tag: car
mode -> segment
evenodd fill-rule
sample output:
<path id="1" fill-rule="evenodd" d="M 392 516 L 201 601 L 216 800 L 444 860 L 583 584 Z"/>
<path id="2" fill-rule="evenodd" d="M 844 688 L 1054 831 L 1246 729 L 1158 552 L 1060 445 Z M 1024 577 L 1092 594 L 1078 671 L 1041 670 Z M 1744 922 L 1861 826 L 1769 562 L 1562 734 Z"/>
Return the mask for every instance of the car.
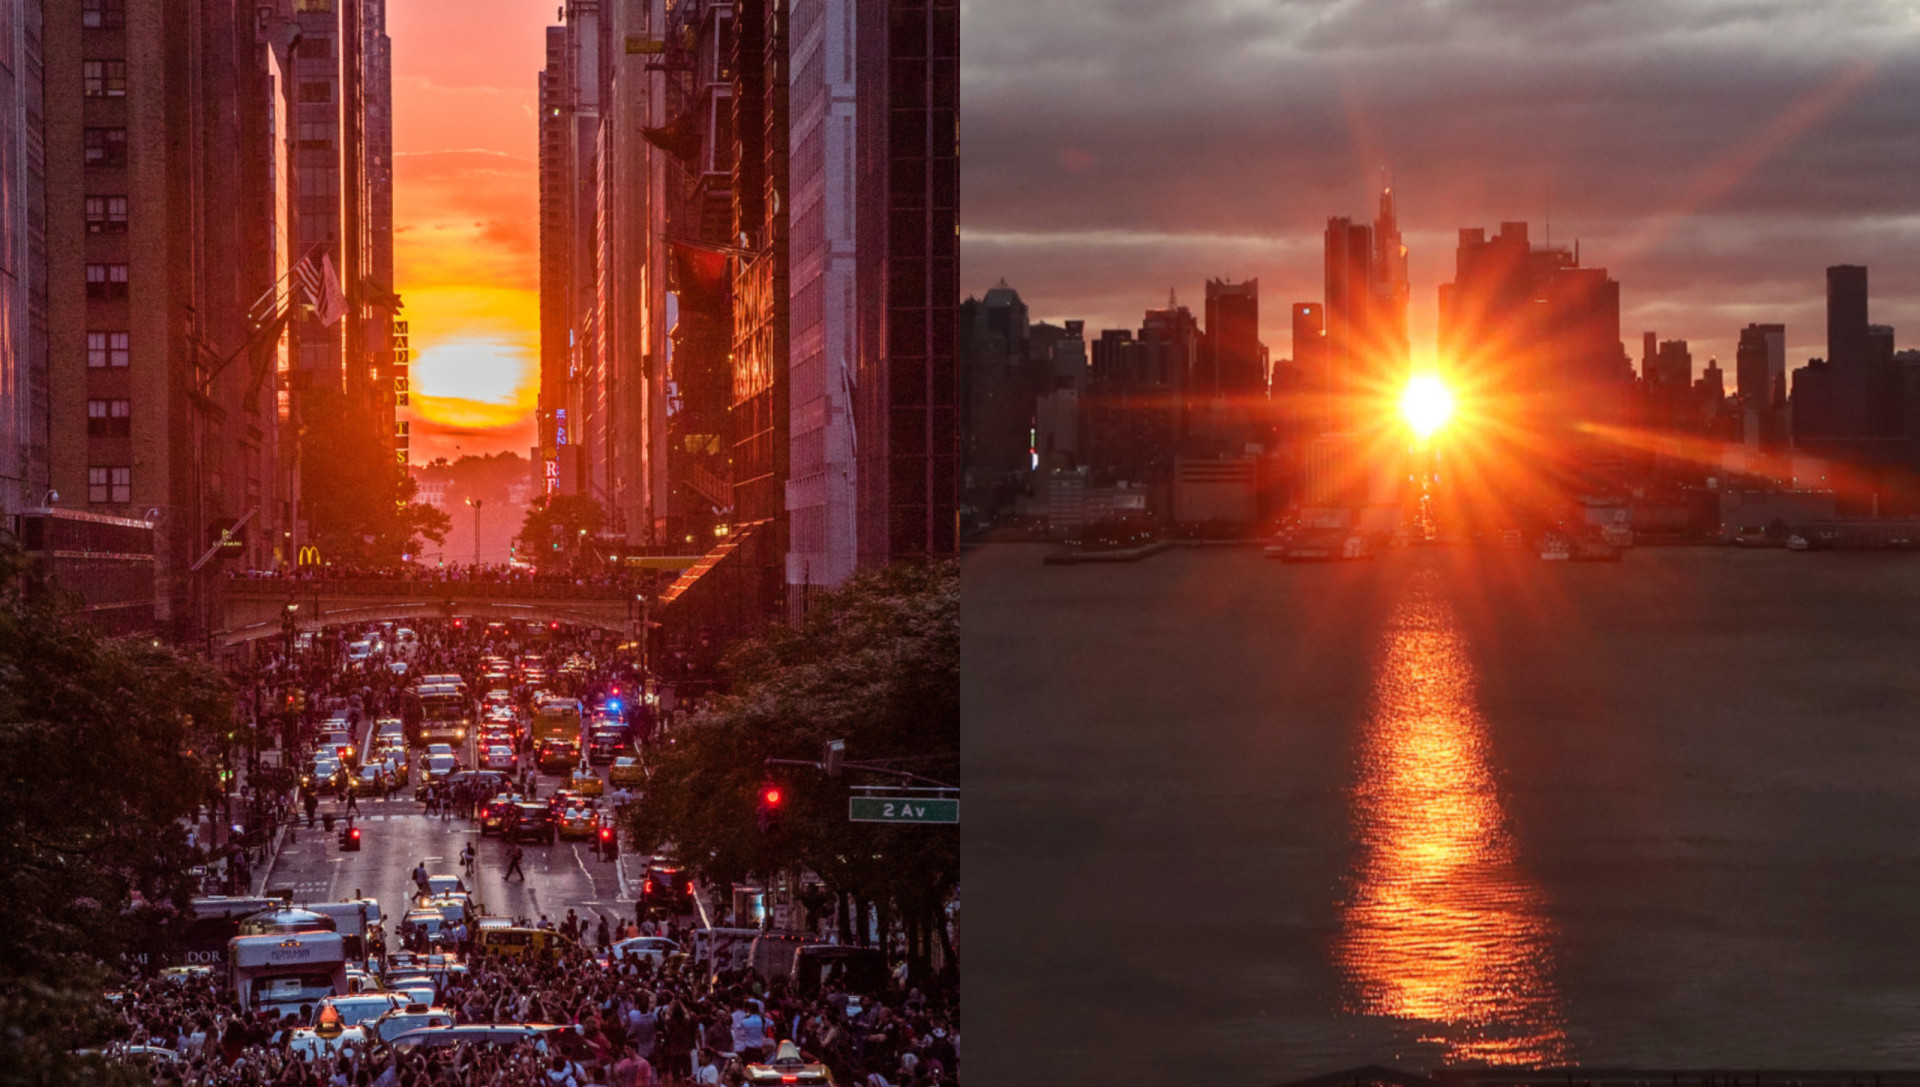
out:
<path id="1" fill-rule="evenodd" d="M 391 1043 L 394 1039 L 407 1032 L 427 1028 L 453 1026 L 457 1017 L 447 1008 L 419 1003 L 413 1003 L 387 1012 L 366 1025 L 369 1033 L 380 1043 Z"/>
<path id="2" fill-rule="evenodd" d="M 426 882 L 426 893 L 429 898 L 454 893 L 467 893 L 468 889 L 459 875 L 445 873 L 438 873 L 428 875 Z"/>
<path id="3" fill-rule="evenodd" d="M 427 753 L 429 756 L 440 755 L 446 755 L 450 756 L 455 755 L 452 745 L 445 743 L 434 743 L 427 746 Z"/>
<path id="4" fill-rule="evenodd" d="M 591 840 L 595 838 L 599 823 L 598 817 L 594 810 L 589 807 L 570 805 L 561 812 L 558 819 L 558 835 L 562 838 Z"/>
<path id="5" fill-rule="evenodd" d="M 312 1028 L 297 1028 L 290 1034 L 287 1046 L 293 1054 L 309 1062 L 335 1056 L 350 1048 L 359 1053 L 366 1053 L 370 1040 L 367 1030 L 361 1025 L 330 1028 L 324 1026 Z"/>
<path id="6" fill-rule="evenodd" d="M 460 924 L 476 914 L 469 896 L 463 894 L 432 897 L 420 902 L 418 908 L 439 910 L 449 925 Z"/>
<path id="7" fill-rule="evenodd" d="M 807 1062 L 801 1054 L 796 1044 L 790 1040 L 779 1042 L 773 1059 L 765 1063 L 749 1063 L 745 1070 L 746 1083 L 751 1087 L 758 1085 L 802 1084 L 817 1087 L 835 1087 L 831 1072 L 827 1065 Z"/>
<path id="8" fill-rule="evenodd" d="M 600 777 L 590 769 L 583 767 L 576 769 L 570 778 L 569 789 L 582 796 L 595 797 L 604 795 L 604 783 Z"/>
<path id="9" fill-rule="evenodd" d="M 511 818 L 513 806 L 522 801 L 523 797 L 516 793 L 502 793 L 493 797 L 480 806 L 478 817 L 481 836 L 491 833 L 501 833 Z"/>
<path id="10" fill-rule="evenodd" d="M 486 747 L 481 763 L 483 768 L 493 770 L 513 771 L 517 764 L 517 758 L 509 747 L 502 745 Z"/>
<path id="11" fill-rule="evenodd" d="M 387 763 L 370 761 L 358 769 L 350 779 L 349 786 L 354 793 L 363 796 L 383 793 L 394 782 L 396 777 Z"/>
<path id="12" fill-rule="evenodd" d="M 450 938 L 452 925 L 444 913 L 435 908 L 418 907 L 409 910 L 403 915 L 399 930 L 403 944 L 412 947 L 432 947 L 442 945 Z M 390 979 L 389 984 L 395 984 L 394 980 Z"/>
<path id="13" fill-rule="evenodd" d="M 656 967 L 663 966 L 669 957 L 680 952 L 680 945 L 671 939 L 655 936 L 638 936 L 615 942 L 610 949 L 609 958 L 614 961 L 625 960 L 650 962 Z"/>
<path id="14" fill-rule="evenodd" d="M 302 785 L 314 792 L 324 794 L 338 791 L 345 780 L 345 770 L 338 761 L 330 758 L 316 758 L 302 778 Z"/>
<path id="15" fill-rule="evenodd" d="M 406 675 L 410 666 L 406 660 L 398 659 L 388 662 L 388 667 L 391 673 L 402 676 Z"/>
<path id="16" fill-rule="evenodd" d="M 608 774 L 608 778 L 611 784 L 617 787 L 634 787 L 646 785 L 646 778 L 643 765 L 635 758 L 630 756 L 622 756 L 614 759 Z"/>
<path id="17" fill-rule="evenodd" d="M 324 1010 L 330 1007 L 335 1010 L 343 1026 L 354 1026 L 377 1018 L 393 1009 L 405 1006 L 405 1000 L 396 994 L 388 992 L 373 992 L 368 994 L 330 997 L 323 1000 L 316 1014 L 324 1014 Z"/>
<path id="18" fill-rule="evenodd" d="M 523 802 L 513 804 L 512 820 L 502 828 L 502 837 L 509 841 L 517 842 L 530 840 L 551 845 L 557 838 L 557 829 L 554 814 L 547 805 L 537 802 Z"/>
<path id="19" fill-rule="evenodd" d="M 548 1039 L 569 1028 L 551 1024 L 460 1024 L 447 1027 L 432 1027 L 408 1031 L 395 1037 L 390 1044 L 392 1051 L 403 1056 L 419 1051 L 469 1046 L 480 1046 L 509 1048 L 525 1041 L 532 1041 L 537 1051 L 543 1054 L 547 1051 Z"/>
<path id="20" fill-rule="evenodd" d="M 641 905 L 648 909 L 659 909 L 674 915 L 693 912 L 693 893 L 690 875 L 676 865 L 664 863 L 657 859 L 647 864 L 642 878 Z"/>

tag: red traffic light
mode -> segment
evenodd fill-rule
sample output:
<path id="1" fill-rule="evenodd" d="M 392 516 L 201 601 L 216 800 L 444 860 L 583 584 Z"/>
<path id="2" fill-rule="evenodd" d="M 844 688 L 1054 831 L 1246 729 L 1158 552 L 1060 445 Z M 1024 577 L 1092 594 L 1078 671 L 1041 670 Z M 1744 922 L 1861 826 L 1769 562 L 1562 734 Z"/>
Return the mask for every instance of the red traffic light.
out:
<path id="1" fill-rule="evenodd" d="M 601 827 L 599 834 L 601 841 L 609 841 L 612 837 L 612 829 L 609 827 Z"/>
<path id="2" fill-rule="evenodd" d="M 556 621 L 554 622 L 550 622 L 550 630 L 558 630 L 560 624 Z"/>
<path id="3" fill-rule="evenodd" d="M 361 836 L 361 831 L 357 828 L 349 828 L 349 835 L 351 840 L 358 841 Z"/>
<path id="4" fill-rule="evenodd" d="M 767 786 L 762 789 L 761 798 L 763 805 L 772 808 L 780 806 L 783 801 L 783 794 L 780 788 L 776 786 Z"/>

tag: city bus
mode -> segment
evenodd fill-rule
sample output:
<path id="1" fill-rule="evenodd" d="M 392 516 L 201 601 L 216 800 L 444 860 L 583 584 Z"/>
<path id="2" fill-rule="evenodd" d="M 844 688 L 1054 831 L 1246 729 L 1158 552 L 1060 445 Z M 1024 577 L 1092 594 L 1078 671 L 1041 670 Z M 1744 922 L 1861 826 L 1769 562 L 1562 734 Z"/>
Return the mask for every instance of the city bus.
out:
<path id="1" fill-rule="evenodd" d="M 228 974 L 232 992 L 244 1013 L 269 1010 L 278 1015 L 299 1011 L 302 1005 L 317 1006 L 325 997 L 348 994 L 345 940 L 338 932 L 303 932 L 235 937 L 228 944 Z"/>
<path id="2" fill-rule="evenodd" d="M 532 738 L 536 749 L 547 740 L 564 741 L 577 749 L 580 741 L 582 716 L 579 701 L 572 699 L 552 697 L 541 700 L 535 708 L 532 721 Z"/>
<path id="3" fill-rule="evenodd" d="M 420 711 L 420 720 L 414 739 L 416 745 L 439 743 L 458 744 L 464 742 L 473 723 L 473 708 L 461 685 L 448 683 L 422 683 L 415 691 Z"/>

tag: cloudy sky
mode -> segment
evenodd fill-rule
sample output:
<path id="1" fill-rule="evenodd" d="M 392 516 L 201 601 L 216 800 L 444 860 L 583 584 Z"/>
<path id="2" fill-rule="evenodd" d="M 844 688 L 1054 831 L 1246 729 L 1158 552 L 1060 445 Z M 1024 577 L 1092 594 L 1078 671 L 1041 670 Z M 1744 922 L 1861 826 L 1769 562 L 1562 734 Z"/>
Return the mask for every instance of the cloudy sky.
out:
<path id="1" fill-rule="evenodd" d="M 537 76 L 544 63 L 544 28 L 555 16 L 555 5 L 527 0 L 388 0 L 388 29 L 393 45 L 396 288 L 403 297 L 414 351 L 411 444 L 414 462 L 510 449 L 525 454 L 532 443 L 538 367 Z"/>
<path id="2" fill-rule="evenodd" d="M 1824 267 L 1843 262 L 1869 265 L 1872 321 L 1895 326 L 1899 347 L 1920 345 L 1920 0 L 963 0 L 963 292 L 977 295 L 1005 276 L 1040 319 L 1086 318 L 1090 329 L 1132 326 L 1173 288 L 1199 312 L 1206 277 L 1261 278 L 1263 336 L 1277 359 L 1291 354 L 1286 305 L 1322 298 L 1321 232 L 1329 215 L 1372 219 L 1380 171 L 1390 170 L 1409 256 L 1415 350 L 1432 347 L 1437 285 L 1451 278 L 1458 229 L 1528 219 L 1535 240 L 1579 241 L 1583 265 L 1606 267 L 1622 285 L 1622 337 L 1637 363 L 1642 330 L 1690 341 L 1698 370 L 1715 354 L 1729 374 L 1738 330 L 1749 321 L 1785 321 L 1790 366 L 1824 353 Z"/>

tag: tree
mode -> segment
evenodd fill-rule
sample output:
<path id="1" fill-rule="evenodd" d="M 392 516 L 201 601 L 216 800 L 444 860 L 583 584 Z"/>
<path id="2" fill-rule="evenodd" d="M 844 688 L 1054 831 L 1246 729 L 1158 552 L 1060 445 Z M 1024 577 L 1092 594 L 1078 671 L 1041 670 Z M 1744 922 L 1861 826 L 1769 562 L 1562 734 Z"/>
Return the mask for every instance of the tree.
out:
<path id="1" fill-rule="evenodd" d="M 124 950 L 179 931 L 192 890 L 185 872 L 203 858 L 187 846 L 184 820 L 218 791 L 210 753 L 229 727 L 234 692 L 210 665 L 148 640 L 102 640 L 54 594 L 22 594 L 26 565 L 16 548 L 0 546 L 0 918 L 0 1024 L 0 1084 L 113 1082 L 125 1078 L 73 1059 L 68 1052 L 86 1042 L 101 988 Z"/>
<path id="2" fill-rule="evenodd" d="M 301 448 L 302 491 L 312 527 L 312 537 L 326 560 L 388 565 L 422 549 L 422 538 L 442 542 L 451 524 L 448 514 L 428 504 L 413 502 L 417 485 L 388 451 L 384 426 L 372 410 L 336 392 L 308 393 L 302 405 Z"/>
<path id="3" fill-rule="evenodd" d="M 757 815 L 758 791 L 767 778 L 766 758 L 817 760 L 827 740 L 845 740 L 848 760 L 886 765 L 959 785 L 958 564 L 901 564 L 854 580 L 817 598 L 800 626 L 773 628 L 729 654 L 727 665 L 733 690 L 656 755 L 646 803 L 628 808 L 627 827 L 639 849 L 674 848 L 682 862 L 717 886 L 793 868 L 811 869 L 842 902 L 843 937 L 864 939 L 864 926 L 851 926 L 849 918 L 872 907 L 882 920 L 897 919 L 909 936 L 909 965 L 918 977 L 926 975 L 934 942 L 947 943 L 943 912 L 959 876 L 959 834 L 953 826 L 852 823 L 847 819 L 849 784 L 888 784 L 894 779 L 850 768 L 838 779 L 808 768 L 783 768 L 776 774 L 787 800 L 776 830 L 763 834 Z"/>
<path id="4" fill-rule="evenodd" d="M 519 536 L 524 555 L 531 556 L 542 568 L 565 565 L 579 557 L 582 538 L 597 534 L 605 524 L 605 516 L 601 504 L 590 496 L 558 494 L 549 494 L 536 499 L 529 509 Z"/>

